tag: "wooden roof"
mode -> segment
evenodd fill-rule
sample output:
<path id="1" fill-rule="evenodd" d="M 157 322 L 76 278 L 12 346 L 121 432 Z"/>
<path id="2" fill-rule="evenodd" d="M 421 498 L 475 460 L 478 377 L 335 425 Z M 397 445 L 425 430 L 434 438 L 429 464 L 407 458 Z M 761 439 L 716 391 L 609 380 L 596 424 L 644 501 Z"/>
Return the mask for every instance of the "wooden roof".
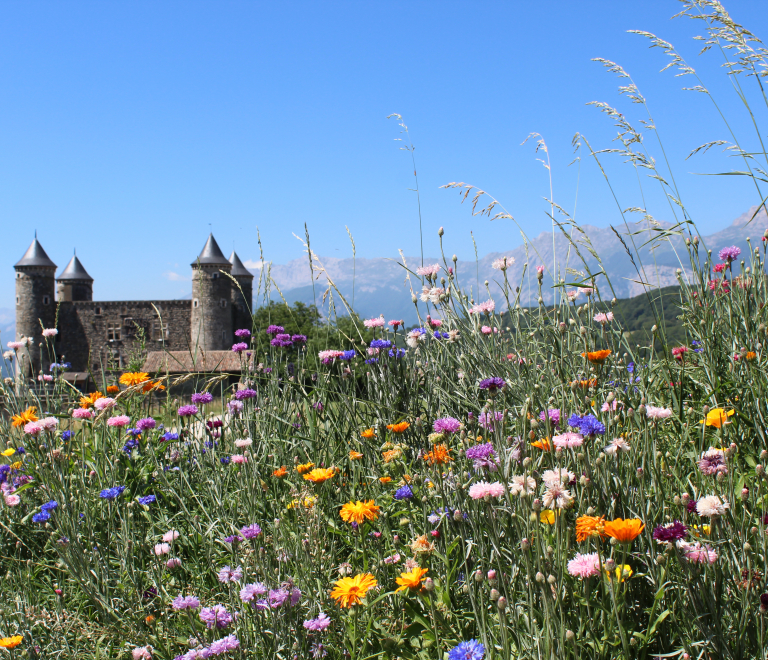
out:
<path id="1" fill-rule="evenodd" d="M 185 351 L 150 351 L 141 370 L 148 373 L 191 373 L 195 372 L 208 373 L 219 373 L 223 372 L 240 373 L 242 364 L 240 355 L 230 350 L 199 352 L 195 354 Z"/>

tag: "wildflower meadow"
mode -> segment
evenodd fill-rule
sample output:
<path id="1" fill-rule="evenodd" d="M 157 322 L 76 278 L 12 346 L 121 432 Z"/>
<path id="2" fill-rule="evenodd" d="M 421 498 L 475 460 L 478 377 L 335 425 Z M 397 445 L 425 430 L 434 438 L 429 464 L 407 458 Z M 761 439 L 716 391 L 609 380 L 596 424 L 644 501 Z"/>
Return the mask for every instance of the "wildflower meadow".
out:
<path id="1" fill-rule="evenodd" d="M 581 254 L 599 255 L 564 210 L 552 202 L 553 230 L 572 237 L 571 263 L 544 263 L 532 252 L 527 268 L 540 304 L 520 305 L 520 283 L 507 281 L 507 259 L 496 262 L 497 282 L 480 285 L 448 254 L 438 264 L 402 264 L 422 322 L 411 328 L 398 319 L 346 317 L 334 330 L 308 338 L 255 313 L 252 326 L 238 329 L 232 345 L 242 364 L 236 383 L 225 375 L 145 373 L 138 366 L 92 374 L 97 390 L 79 391 L 60 377 L 67 356 L 56 355 L 55 328 L 45 328 L 42 345 L 3 338 L 8 376 L 2 384 L 0 467 L 0 653 L 9 657 L 192 660 L 197 658 L 482 660 L 596 658 L 765 658 L 768 651 L 768 480 L 766 239 L 758 232 L 747 251 L 734 247 L 708 252 L 670 177 L 645 149 L 655 130 L 651 119 L 638 131 L 619 110 L 599 105 L 620 132 L 614 150 L 670 199 L 673 228 L 615 226 L 644 282 L 638 244 L 679 240 L 678 287 L 666 297 L 683 325 L 685 341 L 669 342 L 657 302 L 658 323 L 641 343 L 626 334 L 606 271 L 591 269 Z M 712 0 L 682 3 L 684 15 L 698 18 L 708 48 L 722 50 L 736 84 L 761 86 L 768 55 L 760 42 Z M 456 182 L 444 194 L 458 190 L 477 216 L 509 217 L 487 193 Z M 733 146 L 762 201 L 768 152 Z M 603 62 L 638 108 L 646 102 L 623 67 Z M 695 71 L 666 41 L 640 34 L 666 53 L 674 70 L 693 78 Z M 19 368 L 37 350 L 52 364 L 44 380 Z M 577 135 L 581 158 L 603 165 L 604 154 Z M 339 310 L 347 303 L 331 282 L 328 292 Z M 553 304 L 543 284 L 547 272 L 555 283 Z M 442 247 L 443 231 L 424 235 Z"/>

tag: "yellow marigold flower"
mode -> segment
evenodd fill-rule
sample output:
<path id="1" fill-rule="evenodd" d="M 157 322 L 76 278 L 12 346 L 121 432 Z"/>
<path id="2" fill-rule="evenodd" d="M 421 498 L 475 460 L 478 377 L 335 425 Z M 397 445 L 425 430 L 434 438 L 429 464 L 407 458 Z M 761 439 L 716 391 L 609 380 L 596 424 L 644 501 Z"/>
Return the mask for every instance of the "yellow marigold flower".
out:
<path id="1" fill-rule="evenodd" d="M 426 536 L 427 535 L 423 535 L 418 537 L 411 543 L 410 548 L 414 554 L 425 553 L 430 553 L 434 551 L 435 547 L 434 543 L 430 542 Z"/>
<path id="2" fill-rule="evenodd" d="M 374 520 L 378 517 L 380 507 L 375 505 L 373 500 L 369 500 L 364 502 L 359 501 L 355 502 L 349 502 L 343 505 L 340 511 L 340 515 L 344 522 L 361 524 L 366 520 Z"/>
<path id="3" fill-rule="evenodd" d="M 300 505 L 307 509 L 312 509 L 317 501 L 317 498 L 313 496 L 308 496 L 300 500 L 298 499 L 294 499 L 287 505 L 287 509 L 292 509 L 296 508 Z"/>
<path id="4" fill-rule="evenodd" d="M 552 525 L 556 522 L 555 511 L 548 509 L 541 511 L 540 518 L 540 522 L 546 524 Z"/>
<path id="5" fill-rule="evenodd" d="M 15 636 L 0 638 L 0 648 L 4 648 L 11 649 L 17 647 L 23 640 L 23 636 L 19 635 L 13 635 Z"/>
<path id="6" fill-rule="evenodd" d="M 707 426 L 712 426 L 719 429 L 725 424 L 730 423 L 728 417 L 735 415 L 735 410 L 726 411 L 722 408 L 714 408 L 708 412 L 705 420 L 701 420 L 700 423 L 704 423 Z"/>
<path id="7" fill-rule="evenodd" d="M 703 526 L 694 525 L 690 528 L 691 534 L 699 538 L 703 533 L 705 536 L 709 536 L 711 532 L 711 526 L 707 524 L 701 525 Z"/>
<path id="8" fill-rule="evenodd" d="M 383 477 L 379 478 L 379 480 L 382 484 L 386 484 L 392 481 L 392 478 L 388 476 Z"/>
<path id="9" fill-rule="evenodd" d="M 382 456 L 385 463 L 389 463 L 402 455 L 402 450 L 399 448 L 394 448 L 394 449 L 382 452 Z"/>
<path id="10" fill-rule="evenodd" d="M 0 453 L 0 455 L 7 457 L 9 457 L 15 454 L 16 452 L 15 448 L 10 447 Z"/>
<path id="11" fill-rule="evenodd" d="M 17 462 L 12 463 L 10 467 L 14 470 L 19 470 L 23 467 L 23 463 L 21 461 L 17 461 Z"/>
<path id="12" fill-rule="evenodd" d="M 331 468 L 326 469 L 320 468 L 316 468 L 308 473 L 303 475 L 303 478 L 314 483 L 321 483 L 331 478 L 335 475 L 335 471 Z"/>
<path id="13" fill-rule="evenodd" d="M 308 462 L 308 463 L 297 465 L 296 469 L 299 474 L 304 474 L 309 471 L 313 468 L 315 464 L 312 462 Z"/>
<path id="14" fill-rule="evenodd" d="M 424 454 L 423 458 L 431 465 L 441 465 L 452 461 L 450 455 L 450 451 L 446 445 L 442 444 L 438 444 L 433 447 L 432 451 Z"/>
<path id="15" fill-rule="evenodd" d="M 330 594 L 338 603 L 342 608 L 347 608 L 360 603 L 370 589 L 377 586 L 377 581 L 369 572 L 351 577 L 345 577 L 335 582 L 335 587 Z"/>
<path id="16" fill-rule="evenodd" d="M 551 450 L 552 448 L 548 438 L 544 438 L 541 440 L 535 441 L 531 443 L 531 446 L 539 449 L 546 450 Z"/>
<path id="17" fill-rule="evenodd" d="M 633 575 L 633 570 L 629 565 L 625 564 L 620 566 L 616 566 L 615 571 L 616 578 L 619 582 L 623 582 L 628 579 Z M 609 570 L 604 567 L 605 572 L 607 577 L 612 577 Z"/>
<path id="18" fill-rule="evenodd" d="M 363 454 L 354 450 L 350 450 L 349 455 L 350 460 L 359 460 L 363 458 Z"/>
<path id="19" fill-rule="evenodd" d="M 132 386 L 147 382 L 149 379 L 148 373 L 140 372 L 129 372 L 121 375 L 119 382 L 124 385 L 128 386 Z"/>
<path id="20" fill-rule="evenodd" d="M 396 578 L 396 583 L 400 586 L 396 589 L 396 593 L 407 589 L 416 590 L 421 588 L 424 577 L 429 570 L 425 568 L 421 568 L 417 566 L 409 572 L 402 572 L 398 578 Z"/>
<path id="21" fill-rule="evenodd" d="M 107 387 L 107 394 L 114 394 L 119 392 L 120 390 L 121 389 L 117 386 L 115 385 L 111 385 Z"/>
<path id="22" fill-rule="evenodd" d="M 601 350 L 592 352 L 582 353 L 582 357 L 586 356 L 589 362 L 596 364 L 603 364 L 612 351 L 608 349 Z"/>
<path id="23" fill-rule="evenodd" d="M 11 417 L 13 427 L 22 427 L 30 422 L 38 421 L 36 414 L 36 407 L 29 407 L 24 411 Z"/>
<path id="24" fill-rule="evenodd" d="M 371 427 L 361 432 L 361 437 L 368 439 L 375 437 L 375 432 L 373 428 Z"/>
<path id="25" fill-rule="evenodd" d="M 400 434 L 406 431 L 409 427 L 411 423 L 405 422 L 399 422 L 401 423 L 387 425 L 387 429 L 391 431 L 396 434 Z"/>
<path id="26" fill-rule="evenodd" d="M 286 466 L 281 466 L 281 467 L 274 471 L 273 470 L 272 476 L 276 477 L 277 478 L 282 478 L 286 476 L 288 472 Z"/>
<path id="27" fill-rule="evenodd" d="M 581 542 L 591 537 L 597 536 L 603 538 L 605 537 L 605 521 L 604 517 L 582 516 L 576 519 L 576 534 L 577 542 Z"/>
<path id="28" fill-rule="evenodd" d="M 619 518 L 612 521 L 605 522 L 604 531 L 606 535 L 616 539 L 617 541 L 625 543 L 631 543 L 643 530 L 645 526 L 643 522 L 639 519 L 628 519 L 624 520 Z"/>

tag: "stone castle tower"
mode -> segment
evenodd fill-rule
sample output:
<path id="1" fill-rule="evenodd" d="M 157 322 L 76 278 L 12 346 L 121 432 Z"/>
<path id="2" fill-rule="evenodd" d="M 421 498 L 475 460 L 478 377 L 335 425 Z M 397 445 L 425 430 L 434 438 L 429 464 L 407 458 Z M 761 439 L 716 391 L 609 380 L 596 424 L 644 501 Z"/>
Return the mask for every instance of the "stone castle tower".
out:
<path id="1" fill-rule="evenodd" d="M 54 327 L 56 313 L 55 296 L 55 279 L 56 265 L 48 256 L 36 237 L 23 256 L 14 266 L 16 274 L 16 328 L 17 338 L 31 338 L 32 342 L 28 349 L 29 358 L 24 353 L 22 360 L 31 358 L 31 364 L 18 363 L 17 368 L 25 372 L 36 373 L 50 363 L 47 355 L 41 349 L 43 327 L 48 328 Z"/>
<path id="2" fill-rule="evenodd" d="M 103 369 L 123 368 L 140 347 L 149 352 L 176 352 L 186 355 L 223 351 L 230 355 L 237 328 L 251 328 L 253 275 L 247 270 L 235 252 L 227 260 L 211 233 L 192 267 L 192 300 L 93 301 L 93 280 L 77 256 L 73 256 L 62 272 L 56 278 L 56 265 L 48 256 L 36 238 L 14 268 L 16 273 L 16 338 L 32 337 L 32 344 L 18 356 L 17 368 L 30 376 L 47 370 L 54 356 L 47 355 L 47 348 L 40 350 L 43 328 L 56 328 L 59 332 L 52 340 L 57 360 L 69 362 L 73 372 L 97 372 Z"/>

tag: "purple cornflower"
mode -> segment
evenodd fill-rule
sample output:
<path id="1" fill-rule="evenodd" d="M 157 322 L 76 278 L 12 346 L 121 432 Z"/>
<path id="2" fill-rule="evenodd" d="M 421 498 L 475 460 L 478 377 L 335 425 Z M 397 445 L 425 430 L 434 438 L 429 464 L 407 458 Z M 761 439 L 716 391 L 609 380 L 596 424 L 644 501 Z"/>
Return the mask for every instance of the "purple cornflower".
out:
<path id="1" fill-rule="evenodd" d="M 296 344 L 297 343 L 306 343 L 307 341 L 307 336 L 301 334 L 291 335 L 291 341 Z"/>
<path id="2" fill-rule="evenodd" d="M 228 402 L 227 406 L 230 414 L 236 414 L 242 412 L 244 405 L 241 401 L 236 400 Z"/>
<path id="3" fill-rule="evenodd" d="M 196 393 L 192 394 L 191 399 L 192 403 L 197 404 L 204 404 L 209 403 L 213 401 L 213 395 L 209 392 L 203 392 L 201 393 Z"/>
<path id="4" fill-rule="evenodd" d="M 257 393 L 255 390 L 246 388 L 239 390 L 235 393 L 236 400 L 242 400 L 256 397 Z"/>
<path id="5" fill-rule="evenodd" d="M 559 428 L 561 417 L 561 411 L 558 409 L 549 409 L 540 413 L 539 418 L 542 422 L 546 422 L 548 418 L 550 422 L 555 428 Z"/>
<path id="6" fill-rule="evenodd" d="M 232 582 L 237 582 L 241 579 L 243 574 L 242 567 L 237 567 L 233 569 L 229 566 L 224 566 L 218 573 L 218 578 L 219 582 L 223 583 Z"/>
<path id="7" fill-rule="evenodd" d="M 156 428 L 156 422 L 153 418 L 149 417 L 150 418 L 145 418 L 141 419 L 136 422 L 136 430 L 144 431 Z"/>
<path id="8" fill-rule="evenodd" d="M 198 413 L 198 409 L 196 405 L 187 405 L 181 406 L 178 410 L 178 415 L 182 417 L 194 415 Z"/>
<path id="9" fill-rule="evenodd" d="M 284 328 L 281 326 L 275 325 L 271 325 L 266 329 L 266 333 L 274 336 L 275 335 L 279 334 L 284 332 Z"/>
<path id="10" fill-rule="evenodd" d="M 223 541 L 231 545 L 234 545 L 244 540 L 246 540 L 241 537 L 232 535 L 234 536 L 229 536 L 224 538 Z"/>
<path id="11" fill-rule="evenodd" d="M 275 589 L 269 590 L 269 604 L 272 609 L 276 609 L 283 605 L 289 598 L 290 594 L 288 590 L 284 588 Z"/>
<path id="12" fill-rule="evenodd" d="M 248 338 L 252 335 L 251 334 L 250 330 L 246 329 L 239 329 L 235 331 L 235 336 L 239 338 Z"/>
<path id="13" fill-rule="evenodd" d="M 474 468 L 478 470 L 487 469 L 495 472 L 498 468 L 498 461 L 496 453 L 492 443 L 484 443 L 467 449 L 465 453 L 466 458 L 474 462 Z"/>
<path id="14" fill-rule="evenodd" d="M 317 632 L 322 631 L 329 627 L 331 621 L 329 617 L 321 611 L 315 619 L 305 620 L 303 623 L 303 627 L 308 630 Z"/>
<path id="15" fill-rule="evenodd" d="M 723 261 L 731 262 L 738 258 L 741 253 L 741 249 L 734 245 L 733 246 L 725 247 L 719 251 L 719 257 L 722 262 Z"/>
<path id="16" fill-rule="evenodd" d="M 480 381 L 479 386 L 480 389 L 488 390 L 490 393 L 494 393 L 499 390 L 503 389 L 506 385 L 505 379 L 498 377 L 492 377 Z"/>
<path id="17" fill-rule="evenodd" d="M 445 418 L 440 418 L 434 421 L 433 426 L 433 431 L 436 433 L 454 433 L 460 430 L 461 426 L 461 422 L 459 420 L 452 417 L 443 417 Z"/>
<path id="18" fill-rule="evenodd" d="M 220 628 L 224 628 L 228 626 L 232 623 L 233 619 L 232 615 L 226 610 L 225 606 L 218 604 L 212 607 L 204 608 L 200 611 L 199 617 L 206 625 L 210 629 L 214 627 Z"/>
<path id="19" fill-rule="evenodd" d="M 324 408 L 324 407 L 321 401 L 318 401 L 311 405 L 317 412 L 323 412 Z"/>
<path id="20" fill-rule="evenodd" d="M 394 499 L 399 500 L 405 500 L 413 498 L 414 494 L 412 490 L 409 485 L 404 485 L 396 490 L 394 494 Z"/>
<path id="21" fill-rule="evenodd" d="M 243 342 L 234 343 L 231 350 L 236 353 L 240 353 L 247 350 L 248 348 L 248 344 Z"/>
<path id="22" fill-rule="evenodd" d="M 174 610 L 192 609 L 196 609 L 200 607 L 200 603 L 199 599 L 194 596 L 177 596 L 172 602 L 172 606 Z"/>
<path id="23" fill-rule="evenodd" d="M 715 449 L 711 449 L 703 453 L 697 464 L 703 475 L 711 476 L 715 476 L 719 473 L 728 474 L 728 469 L 725 460 L 723 452 Z"/>
<path id="24" fill-rule="evenodd" d="M 653 532 L 653 537 L 656 541 L 669 543 L 686 538 L 688 528 L 679 521 L 676 520 L 672 523 L 665 525 L 656 527 Z"/>
<path id="25" fill-rule="evenodd" d="M 239 595 L 242 602 L 251 602 L 259 596 L 267 595 L 268 589 L 264 584 L 259 582 L 260 583 L 255 583 L 246 585 L 242 588 Z"/>
<path id="26" fill-rule="evenodd" d="M 313 660 L 318 660 L 327 656 L 328 653 L 325 647 L 325 645 L 319 642 L 315 642 L 310 648 L 310 651 L 312 655 Z"/>
<path id="27" fill-rule="evenodd" d="M 233 633 L 227 636 L 211 643 L 209 649 L 210 655 L 219 655 L 236 649 L 240 647 L 240 643 L 238 639 Z"/>
<path id="28" fill-rule="evenodd" d="M 287 347 L 292 345 L 291 334 L 277 334 L 270 342 L 272 346 L 281 347 Z"/>
<path id="29" fill-rule="evenodd" d="M 261 534 L 262 530 L 258 524 L 255 523 L 248 526 L 241 528 L 240 533 L 245 539 L 251 539 L 255 538 Z"/>
<path id="30" fill-rule="evenodd" d="M 687 504 L 686 505 L 686 509 L 688 513 L 690 513 L 698 515 L 697 508 L 697 501 L 695 500 L 689 500 Z"/>
<path id="31" fill-rule="evenodd" d="M 493 430 L 495 422 L 499 422 L 503 420 L 503 413 L 499 411 L 494 412 L 483 412 L 479 414 L 478 421 L 479 425 L 483 428 L 487 430 Z"/>
<path id="32" fill-rule="evenodd" d="M 300 601 L 301 597 L 301 590 L 296 587 L 290 587 L 290 601 L 289 603 L 291 607 L 295 607 Z"/>

